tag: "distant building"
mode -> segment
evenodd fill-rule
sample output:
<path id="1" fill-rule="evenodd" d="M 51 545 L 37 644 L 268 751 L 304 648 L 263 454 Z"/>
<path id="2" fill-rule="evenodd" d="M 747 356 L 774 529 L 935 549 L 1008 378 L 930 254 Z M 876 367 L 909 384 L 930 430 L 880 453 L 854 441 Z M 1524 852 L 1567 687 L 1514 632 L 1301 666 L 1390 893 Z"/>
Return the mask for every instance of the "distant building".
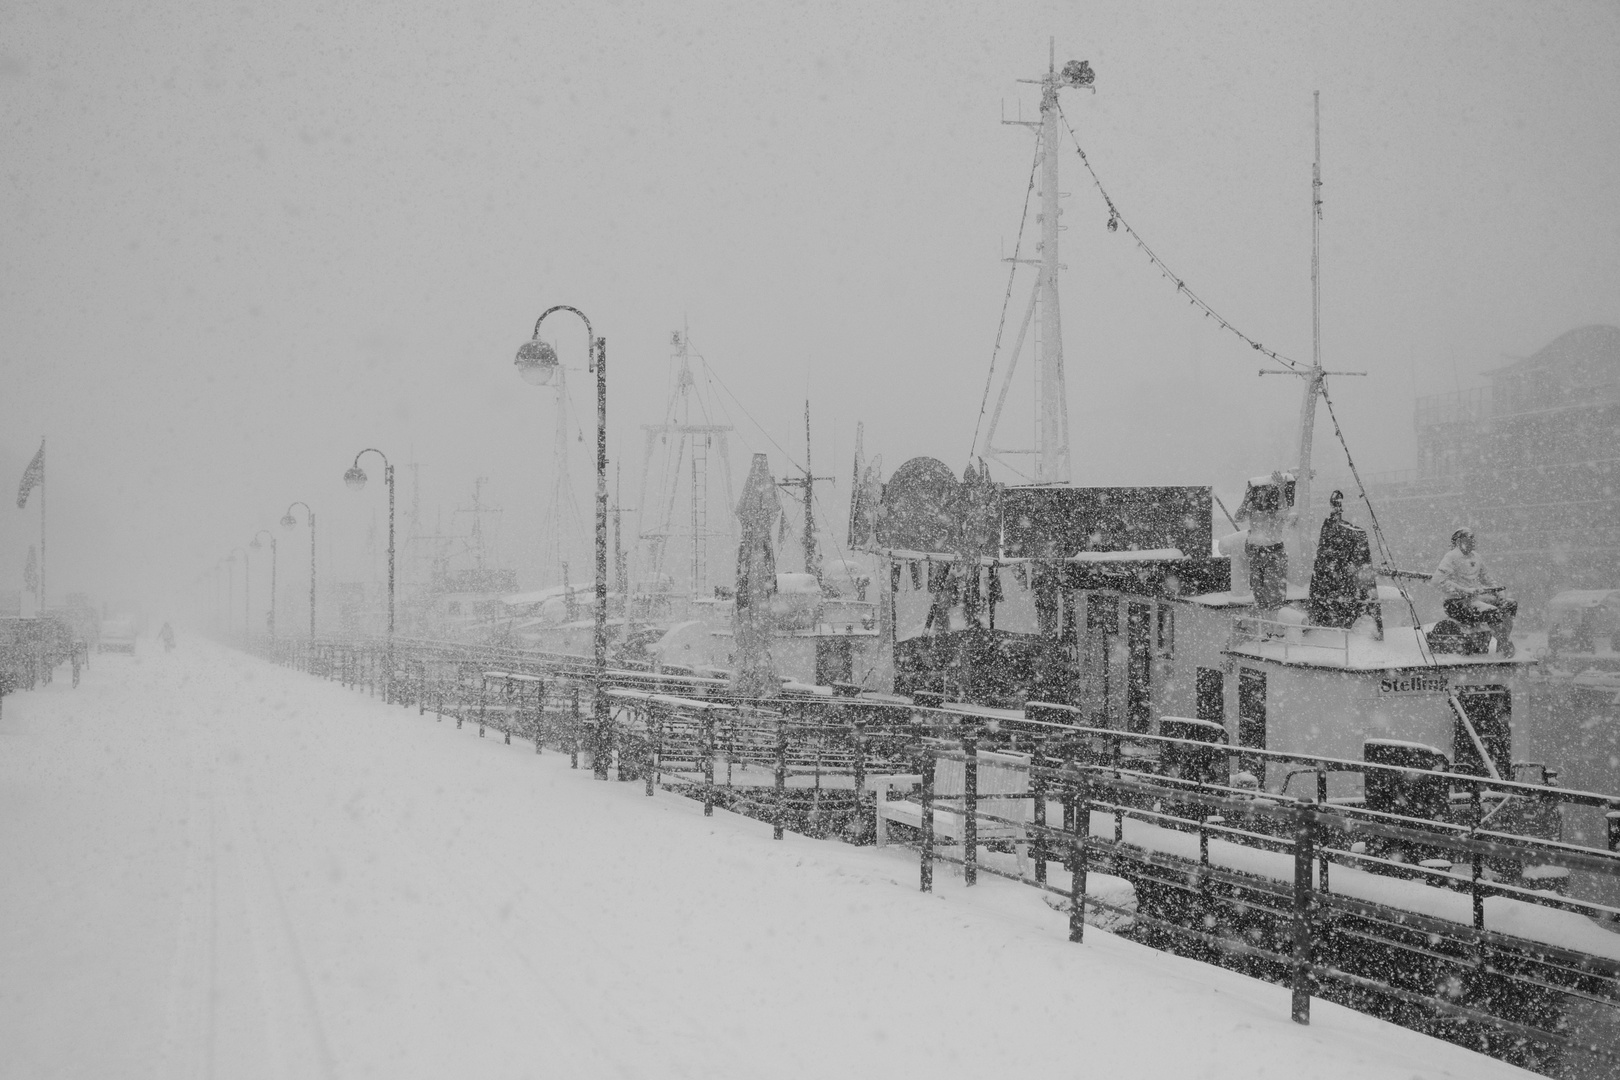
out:
<path id="1" fill-rule="evenodd" d="M 1547 598 L 1563 588 L 1620 588 L 1620 327 L 1596 325 L 1569 331 L 1531 357 L 1486 374 L 1487 386 L 1416 400 L 1414 416 L 1419 460 L 1416 470 L 1377 479 L 1368 488 L 1392 548 L 1405 569 L 1430 569 L 1447 548 L 1451 531 L 1464 523 L 1476 528 L 1489 569 L 1519 597 L 1529 625 L 1536 625 Z"/>

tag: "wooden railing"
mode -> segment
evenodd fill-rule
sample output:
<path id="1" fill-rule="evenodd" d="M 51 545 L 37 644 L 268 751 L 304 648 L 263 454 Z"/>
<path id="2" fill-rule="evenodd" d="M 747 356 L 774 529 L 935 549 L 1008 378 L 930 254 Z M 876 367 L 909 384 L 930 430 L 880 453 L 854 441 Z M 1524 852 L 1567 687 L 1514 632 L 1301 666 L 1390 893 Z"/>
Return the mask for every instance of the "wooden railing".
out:
<path id="1" fill-rule="evenodd" d="M 1308 1024 L 1312 997 L 1334 1000 L 1550 1074 L 1611 1075 L 1620 1067 L 1620 936 L 1598 928 L 1620 926 L 1620 909 L 1561 892 L 1572 875 L 1620 882 L 1620 795 L 1086 727 L 1068 705 L 1031 703 L 1022 719 L 984 716 L 888 698 L 793 695 L 761 700 L 732 697 L 723 680 L 623 665 L 608 674 L 608 729 L 592 731 L 594 673 L 589 658 L 437 642 L 395 641 L 392 673 L 382 670 L 389 652 L 381 641 L 321 640 L 278 644 L 275 659 L 375 696 L 391 681 L 395 703 L 535 746 L 614 763 L 619 780 L 640 780 L 647 795 L 670 790 L 768 822 L 778 838 L 793 830 L 864 844 L 874 836 L 872 776 L 917 773 L 922 826 L 898 838 L 918 851 L 919 888 L 933 889 L 936 864 L 960 864 L 965 886 L 988 872 L 1055 894 L 1068 911 L 1070 939 L 1082 941 L 1088 916 L 1100 912 L 1129 924 L 1136 939 L 1290 986 L 1295 1020 Z M 1593 806 L 1611 815 L 1610 851 L 1495 829 L 1499 807 Z M 1445 785 L 1455 810 L 1446 821 L 1409 817 L 1327 794 L 1338 773 Z M 977 803 L 1010 796 L 975 792 L 975 755 L 985 750 L 1027 755 L 1030 811 L 1017 819 L 985 813 Z M 959 859 L 940 847 L 932 833 L 935 764 L 943 755 L 961 760 L 967 783 L 951 800 L 967 822 Z M 1030 875 L 1023 877 L 976 839 L 980 821 L 1023 828 L 1030 844 Z M 1304 794 L 1258 790 L 1241 782 L 1257 759 L 1282 765 Z M 1123 878 L 1136 890 L 1134 908 L 1086 886 L 1095 872 Z M 1607 1040 L 1580 1025 L 1594 1015 L 1611 1025 Z"/>

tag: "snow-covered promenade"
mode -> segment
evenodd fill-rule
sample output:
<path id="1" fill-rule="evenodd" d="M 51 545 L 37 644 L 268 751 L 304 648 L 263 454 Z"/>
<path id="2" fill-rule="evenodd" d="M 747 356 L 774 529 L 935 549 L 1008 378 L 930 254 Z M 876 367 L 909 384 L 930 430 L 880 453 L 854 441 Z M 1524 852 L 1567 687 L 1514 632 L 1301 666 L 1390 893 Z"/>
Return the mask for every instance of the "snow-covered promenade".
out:
<path id="1" fill-rule="evenodd" d="M 1308 1029 L 1289 1022 L 1288 992 L 1090 930 L 1079 946 L 1038 892 L 991 878 L 971 890 L 942 869 L 933 896 L 918 893 L 913 854 L 790 837 L 775 843 L 767 826 L 630 784 L 596 782 L 561 755 L 485 737 L 204 642 L 185 640 L 168 656 L 145 640 L 137 657 L 97 656 L 83 683 L 6 697 L 0 717 L 0 1077 L 390 1077 L 809 1077 L 813 1076 L 1299 1078 L 1523 1077 L 1531 1074 L 1319 1001 Z"/>

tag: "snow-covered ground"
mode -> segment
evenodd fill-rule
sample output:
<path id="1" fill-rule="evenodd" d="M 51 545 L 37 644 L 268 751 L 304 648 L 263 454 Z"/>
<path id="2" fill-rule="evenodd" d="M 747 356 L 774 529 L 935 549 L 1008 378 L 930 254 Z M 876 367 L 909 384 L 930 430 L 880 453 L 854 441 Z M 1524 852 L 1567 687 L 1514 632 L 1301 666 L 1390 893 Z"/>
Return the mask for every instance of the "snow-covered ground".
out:
<path id="1" fill-rule="evenodd" d="M 1090 930 L 1083 946 L 1066 942 L 1066 921 L 1036 891 L 992 878 L 971 889 L 942 867 L 932 896 L 918 893 L 913 854 L 791 837 L 776 843 L 769 827 L 664 793 L 648 800 L 640 784 L 599 783 L 560 756 L 421 716 L 203 642 L 183 640 L 177 652 L 95 657 L 84 683 L 7 697 L 0 718 L 0 1077 L 807 1077 L 811 1076 L 1373 1078 L 1530 1076 L 1509 1066 L 1319 1001 L 1309 1028 L 1290 1023 L 1287 991 Z"/>

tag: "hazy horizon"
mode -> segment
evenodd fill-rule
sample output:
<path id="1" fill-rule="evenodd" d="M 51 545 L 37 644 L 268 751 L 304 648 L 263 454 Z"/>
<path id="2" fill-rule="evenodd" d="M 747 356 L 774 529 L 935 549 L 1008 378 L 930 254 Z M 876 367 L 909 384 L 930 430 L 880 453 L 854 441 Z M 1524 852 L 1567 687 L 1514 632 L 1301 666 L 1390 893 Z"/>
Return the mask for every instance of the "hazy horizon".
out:
<path id="1" fill-rule="evenodd" d="M 840 529 L 857 422 L 888 471 L 917 454 L 966 465 L 1031 166 L 1032 134 L 1001 119 L 1035 114 L 1047 54 L 1091 61 L 1097 93 L 1064 91 L 1064 113 L 1123 216 L 1188 285 L 1247 334 L 1297 359 L 1310 357 L 1312 91 L 1322 92 L 1322 356 L 1328 369 L 1368 372 L 1332 383 L 1340 418 L 1364 471 L 1410 467 L 1412 397 L 1462 388 L 1578 326 L 1620 322 L 1620 149 L 1611 132 L 1620 107 L 1620 7 L 1569 3 L 1086 4 L 530 5 L 332 7 L 295 0 L 259 10 L 164 2 L 78 8 L 19 3 L 0 14 L 0 102 L 8 143 L 4 175 L 0 483 L 14 484 L 47 436 L 51 592 L 178 611 L 194 582 L 263 527 L 281 540 L 284 590 L 306 573 L 307 533 L 277 524 L 293 499 L 316 508 L 327 581 L 378 576 L 386 511 L 380 464 L 359 496 L 340 479 L 360 448 L 381 447 L 397 465 L 402 522 L 418 462 L 423 523 L 448 522 L 484 477 L 496 555 L 536 586 L 555 431 L 553 397 L 518 380 L 511 357 L 549 305 L 577 305 L 608 341 L 610 454 L 628 502 L 640 481 L 642 427 L 661 417 L 671 371 L 669 333 L 682 327 L 719 380 L 737 480 L 758 451 L 784 476 L 802 459 L 804 400 L 811 401 L 816 472 L 838 478 L 825 509 Z M 1255 377 L 1263 357 L 1192 309 L 1108 216 L 1091 179 L 1066 150 L 1062 293 L 1075 483 L 1240 484 L 1243 477 L 1292 462 L 1298 381 Z M 38 496 L 0 516 L 0 593 L 18 588 L 38 528 Z M 574 480 L 587 516 L 595 402 L 585 373 L 572 375 Z M 558 317 L 546 325 L 568 364 L 583 364 L 583 329 Z M 1323 419 L 1316 454 L 1324 473 L 1343 461 Z M 1027 294 L 1021 280 L 1009 307 L 1009 340 Z"/>

